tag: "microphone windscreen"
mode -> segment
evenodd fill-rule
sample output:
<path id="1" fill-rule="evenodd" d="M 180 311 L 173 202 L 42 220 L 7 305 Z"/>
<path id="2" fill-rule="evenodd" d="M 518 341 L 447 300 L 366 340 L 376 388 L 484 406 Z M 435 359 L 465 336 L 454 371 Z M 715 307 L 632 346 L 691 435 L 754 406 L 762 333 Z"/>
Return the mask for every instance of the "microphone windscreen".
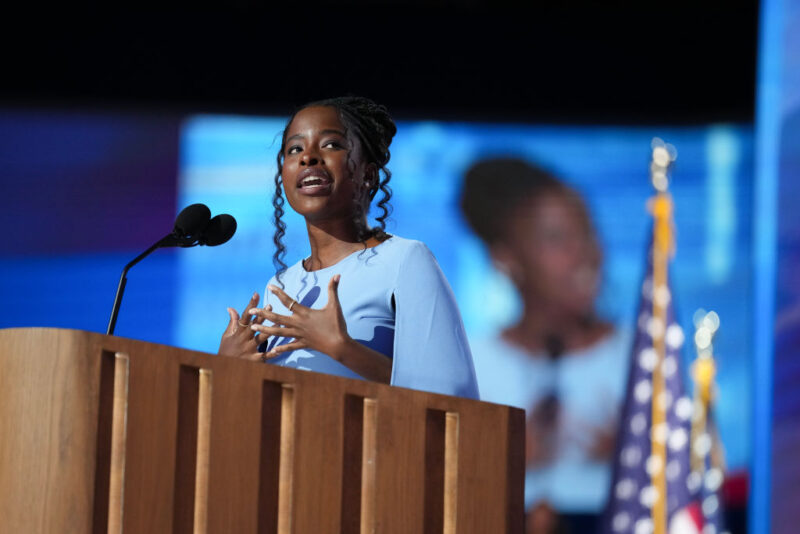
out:
<path id="1" fill-rule="evenodd" d="M 200 239 L 201 244 L 209 246 L 215 246 L 220 245 L 228 241 L 234 234 L 237 228 L 237 224 L 235 218 L 228 214 L 221 214 L 212 218 L 209 222 Z"/>
<path id="2" fill-rule="evenodd" d="M 173 233 L 182 238 L 190 236 L 195 236 L 206 228 L 211 218 L 211 214 L 210 210 L 206 205 L 198 203 L 190 205 L 183 209 L 178 215 L 175 222 Z"/>

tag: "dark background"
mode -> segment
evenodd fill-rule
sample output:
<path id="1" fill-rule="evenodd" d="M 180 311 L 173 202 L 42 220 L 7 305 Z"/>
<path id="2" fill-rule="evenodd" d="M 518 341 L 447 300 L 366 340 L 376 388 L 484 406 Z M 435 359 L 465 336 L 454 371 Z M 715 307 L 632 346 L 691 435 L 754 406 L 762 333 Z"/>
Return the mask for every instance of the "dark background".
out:
<path id="1" fill-rule="evenodd" d="M 757 2 L 583 2 L 537 3 L 523 8 L 512 1 L 477 1 L 465 2 L 344 2 L 333 6 L 313 1 L 267 8 L 241 2 L 205 9 L 148 9 L 54 13 L 41 7 L 38 13 L 5 17 L 0 26 L 3 82 L 0 86 L 0 105 L 34 107 L 126 108 L 183 112 L 287 113 L 293 106 L 313 99 L 348 93 L 363 94 L 385 104 L 402 118 L 478 119 L 585 123 L 700 123 L 712 121 L 749 121 L 753 119 L 758 13 Z"/>

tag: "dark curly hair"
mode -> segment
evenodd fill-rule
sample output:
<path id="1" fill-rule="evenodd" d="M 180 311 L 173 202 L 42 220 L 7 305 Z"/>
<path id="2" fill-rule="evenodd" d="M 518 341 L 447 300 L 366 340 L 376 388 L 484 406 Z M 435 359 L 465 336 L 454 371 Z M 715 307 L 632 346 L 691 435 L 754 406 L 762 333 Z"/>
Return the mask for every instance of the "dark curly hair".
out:
<path id="1" fill-rule="evenodd" d="M 390 159 L 389 147 L 397 129 L 386 107 L 364 97 L 346 96 L 312 102 L 297 108 L 288 120 L 283 132 L 280 149 L 277 155 L 277 170 L 274 180 L 275 190 L 272 201 L 274 211 L 273 220 L 275 228 L 273 239 L 276 249 L 273 259 L 278 281 L 282 287 L 281 275 L 288 268 L 284 260 L 286 248 L 282 241 L 287 226 L 283 220 L 285 200 L 282 189 L 282 174 L 287 131 L 295 116 L 301 111 L 310 107 L 330 107 L 336 110 L 348 134 L 352 133 L 359 142 L 368 163 L 376 164 L 378 170 L 378 180 L 370 185 L 368 193 L 370 203 L 379 191 L 383 194 L 377 204 L 380 214 L 374 219 L 378 222 L 378 227 L 370 227 L 365 222 L 365 209 L 360 196 L 356 193 L 353 199 L 353 220 L 357 230 L 357 239 L 364 244 L 369 237 L 375 237 L 381 242 L 389 236 L 385 233 L 386 221 L 391 213 L 390 201 L 392 193 L 389 183 L 392 174 L 386 166 Z M 383 178 L 379 177 L 382 170 Z"/>
<path id="2" fill-rule="evenodd" d="M 521 159 L 500 157 L 482 160 L 471 166 L 466 172 L 460 199 L 460 206 L 467 222 L 472 229 L 488 246 L 501 240 L 506 236 L 509 221 L 518 215 L 517 210 L 526 200 L 544 193 L 555 192 L 563 193 L 580 200 L 574 191 L 548 171 Z"/>

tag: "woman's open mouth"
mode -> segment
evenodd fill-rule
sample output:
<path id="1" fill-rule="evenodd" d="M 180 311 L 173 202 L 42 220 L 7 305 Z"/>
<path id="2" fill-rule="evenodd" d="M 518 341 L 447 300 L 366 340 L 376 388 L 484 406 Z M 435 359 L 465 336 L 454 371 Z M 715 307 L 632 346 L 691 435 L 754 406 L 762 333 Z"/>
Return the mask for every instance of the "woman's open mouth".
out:
<path id="1" fill-rule="evenodd" d="M 297 185 L 298 191 L 302 194 L 311 196 L 328 194 L 331 190 L 333 181 L 327 174 L 322 171 L 311 170 L 313 171 L 302 173 Z"/>

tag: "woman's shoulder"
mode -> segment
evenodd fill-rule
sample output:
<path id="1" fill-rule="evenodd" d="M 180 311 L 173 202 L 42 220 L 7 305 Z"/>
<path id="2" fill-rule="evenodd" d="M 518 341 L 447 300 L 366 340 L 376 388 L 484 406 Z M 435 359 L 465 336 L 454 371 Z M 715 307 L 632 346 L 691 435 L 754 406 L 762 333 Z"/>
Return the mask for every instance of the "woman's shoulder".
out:
<path id="1" fill-rule="evenodd" d="M 434 254 L 424 242 L 414 239 L 405 238 L 394 235 L 384 243 L 388 244 L 394 259 L 398 265 L 404 265 L 413 268 L 423 265 L 438 265 Z"/>
<path id="2" fill-rule="evenodd" d="M 376 262 L 397 271 L 400 271 L 417 268 L 421 265 L 435 263 L 435 258 L 427 246 L 421 241 L 393 235 L 376 246 L 359 253 L 354 257 L 360 262 L 368 266 Z"/>
<path id="3" fill-rule="evenodd" d="M 404 255 L 413 252 L 425 251 L 430 252 L 427 246 L 421 241 L 413 239 L 401 237 L 393 234 L 378 246 L 390 251 L 395 254 Z"/>

